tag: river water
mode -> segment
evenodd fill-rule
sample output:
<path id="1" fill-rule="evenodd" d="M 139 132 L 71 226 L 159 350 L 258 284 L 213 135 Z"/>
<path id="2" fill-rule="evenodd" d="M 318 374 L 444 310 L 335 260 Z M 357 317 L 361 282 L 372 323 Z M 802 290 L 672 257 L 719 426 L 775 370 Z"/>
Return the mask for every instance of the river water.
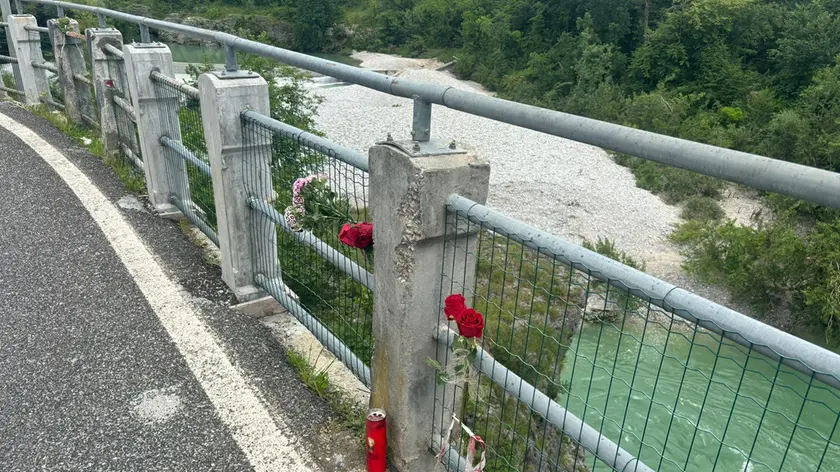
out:
<path id="1" fill-rule="evenodd" d="M 724 471 L 743 472 L 776 471 L 840 471 L 840 430 L 837 426 L 840 401 L 838 394 L 819 382 L 784 367 L 777 369 L 778 363 L 727 341 L 720 343 L 714 334 L 682 327 L 670 331 L 660 324 L 628 320 L 623 328 L 608 324 L 586 324 L 574 341 L 565 362 L 563 381 L 570 383 L 570 393 L 558 400 L 569 410 L 657 471 Z M 606 466 L 594 464 L 595 470 L 606 470 Z"/>
<path id="2" fill-rule="evenodd" d="M 224 64 L 225 54 L 223 49 L 219 47 L 214 47 L 194 45 L 172 44 L 168 44 L 173 56 L 173 61 L 177 63 L 188 63 L 199 64 L 204 62 L 206 57 L 215 64 Z M 358 65 L 359 61 L 353 59 L 347 56 L 332 54 L 319 54 L 313 55 L 337 62 L 353 65 Z"/>

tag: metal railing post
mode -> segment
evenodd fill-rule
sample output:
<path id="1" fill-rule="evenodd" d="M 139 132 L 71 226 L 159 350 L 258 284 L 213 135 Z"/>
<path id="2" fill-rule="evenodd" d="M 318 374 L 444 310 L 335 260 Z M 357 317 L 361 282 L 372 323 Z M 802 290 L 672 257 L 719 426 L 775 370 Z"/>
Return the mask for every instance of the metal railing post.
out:
<path id="1" fill-rule="evenodd" d="M 113 93 L 116 83 L 123 83 L 123 78 L 120 74 L 119 58 L 105 52 L 104 47 L 110 45 L 121 50 L 123 45 L 122 33 L 115 29 L 86 29 L 88 55 L 91 61 L 92 67 L 91 75 L 97 107 L 100 111 L 99 118 L 102 142 L 106 152 L 110 155 L 116 155 L 120 150 L 120 134 L 118 130 Z"/>
<path id="2" fill-rule="evenodd" d="M 29 15 L 14 15 L 9 17 L 8 28 L 9 48 L 18 59 L 17 66 L 21 81 L 16 84 L 18 90 L 23 91 L 26 105 L 39 105 L 42 101 L 42 95 L 45 99 L 50 100 L 49 85 L 46 70 L 33 66 L 33 64 L 41 64 L 44 60 L 41 49 L 40 32 L 29 30 L 27 28 L 37 27 L 36 17 Z"/>
<path id="3" fill-rule="evenodd" d="M 141 153 L 143 157 L 146 184 L 150 201 L 157 211 L 164 217 L 181 218 L 181 213 L 172 203 L 172 191 L 170 185 L 170 177 L 176 178 L 175 174 L 186 177 L 186 173 L 182 159 L 167 168 L 167 153 L 160 141 L 164 135 L 175 141 L 181 141 L 180 123 L 178 113 L 180 106 L 177 93 L 161 95 L 157 93 L 155 84 L 151 77 L 152 72 L 156 71 L 166 76 L 174 77 L 174 66 L 170 49 L 163 44 L 151 46 L 145 45 L 123 45 L 124 62 L 130 96 L 135 113 Z"/>
<path id="4" fill-rule="evenodd" d="M 141 43 L 146 44 L 151 43 L 151 37 L 150 32 L 148 26 L 142 24 L 141 23 L 140 28 Z"/>
<path id="5" fill-rule="evenodd" d="M 248 109 L 264 115 L 269 115 L 268 83 L 256 74 L 230 78 L 210 72 L 199 77 L 199 85 L 202 119 L 211 168 L 221 256 L 222 278 L 242 303 L 264 296 L 264 292 L 256 286 L 256 274 L 270 278 L 278 276 L 276 227 L 274 223 L 262 224 L 256 212 L 249 210 L 249 198 L 271 203 L 273 196 L 270 167 L 272 152 L 270 136 L 246 138 L 264 140 L 260 142 L 246 142 L 240 113 Z M 247 175 L 249 186 L 245 187 Z"/>
<path id="6" fill-rule="evenodd" d="M 59 84 L 63 93 L 65 112 L 71 121 L 80 126 L 90 125 L 96 116 L 93 100 L 89 84 L 79 79 L 87 75 L 87 69 L 78 22 L 72 19 L 49 19 L 48 26 L 55 56 L 55 62 L 58 69 Z"/>
<path id="7" fill-rule="evenodd" d="M 427 142 L 430 140 L 431 124 L 431 118 L 432 104 L 423 100 L 418 96 L 414 96 L 413 99 L 414 103 L 413 108 L 412 139 L 419 142 Z"/>
<path id="8" fill-rule="evenodd" d="M 459 244 L 444 245 L 446 230 L 445 213 L 447 195 L 466 191 L 480 201 L 486 200 L 489 186 L 490 166 L 473 155 L 462 152 L 414 155 L 398 147 L 412 144 L 404 142 L 375 146 L 370 149 L 370 193 L 371 211 L 374 216 L 375 276 L 373 331 L 375 348 L 372 365 L 371 407 L 386 408 L 389 417 L 388 442 L 390 456 L 397 469 L 403 472 L 433 471 L 435 458 L 430 452 L 430 433 L 443 436 L 439 428 L 435 432 L 435 405 L 460 404 L 453 389 L 436 389 L 436 372 L 422 361 L 429 358 L 445 363 L 445 356 L 433 336 L 438 326 L 441 300 L 452 293 L 464 293 L 463 285 L 472 286 L 476 264 L 475 255 L 456 248 L 475 247 L 476 231 L 462 234 Z M 458 283 L 441 287 L 441 260 L 445 271 L 467 275 Z"/>

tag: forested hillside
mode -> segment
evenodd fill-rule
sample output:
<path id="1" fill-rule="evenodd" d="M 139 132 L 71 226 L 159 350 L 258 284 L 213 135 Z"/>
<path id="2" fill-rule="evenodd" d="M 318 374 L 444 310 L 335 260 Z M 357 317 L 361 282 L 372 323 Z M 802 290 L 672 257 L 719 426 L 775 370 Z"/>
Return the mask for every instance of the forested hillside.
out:
<path id="1" fill-rule="evenodd" d="M 227 20 L 230 27 L 253 37 L 266 31 L 248 27 L 256 23 L 273 25 L 279 33 L 270 35 L 275 44 L 304 51 L 376 50 L 414 56 L 436 56 L 446 61 L 456 58 L 455 74 L 477 81 L 506 98 L 671 135 L 838 171 L 840 160 L 840 0 L 792 1 L 724 0 L 286 0 L 234 0 L 197 4 L 183 0 L 132 1 L 106 0 L 107 5 L 163 17 L 175 13 L 185 18 L 191 15 Z M 673 235 L 687 250 L 687 268 L 707 280 L 723 283 L 782 328 L 791 329 L 800 325 L 818 326 L 831 339 L 840 320 L 840 223 L 837 212 L 771 195 L 764 197 L 773 215 L 764 214 L 751 228 L 724 222 L 717 201 L 726 187 L 723 182 L 624 156 L 616 156 L 617 161 L 633 170 L 641 186 L 684 208 L 686 223 Z"/>

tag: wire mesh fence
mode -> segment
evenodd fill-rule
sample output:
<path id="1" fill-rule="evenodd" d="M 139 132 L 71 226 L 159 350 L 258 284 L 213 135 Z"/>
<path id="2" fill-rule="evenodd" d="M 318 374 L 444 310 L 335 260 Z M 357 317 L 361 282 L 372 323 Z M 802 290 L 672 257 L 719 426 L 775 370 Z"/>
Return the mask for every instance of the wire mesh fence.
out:
<path id="1" fill-rule="evenodd" d="M 463 293 L 469 306 L 484 314 L 486 324 L 480 347 L 495 359 L 491 371 L 479 371 L 466 382 L 438 385 L 433 442 L 444 436 L 454 412 L 487 444 L 487 471 L 556 471 L 619 470 L 599 447 L 585 449 L 575 440 L 577 431 L 561 430 L 565 418 L 575 416 L 640 461 L 638 467 L 664 471 L 840 471 L 840 391 L 754 351 L 758 346 L 738 344 L 657 307 L 663 300 L 643 300 L 602 280 L 604 275 L 581 267 L 571 268 L 560 255 L 521 243 L 527 240 L 450 208 L 447 214 L 446 257 L 442 279 L 442 294 Z M 535 393 L 526 389 L 527 382 L 553 401 L 547 408 L 533 409 Z M 451 447 L 466 455 L 468 435 L 453 433 Z M 523 380 L 519 387 L 504 389 L 505 378 L 516 375 Z M 444 344 L 438 357 L 451 355 Z M 504 372 L 492 381 L 493 368 Z M 624 470 L 636 470 L 635 463 Z"/>
<path id="2" fill-rule="evenodd" d="M 278 261 L 263 261 L 259 265 L 266 268 L 279 263 L 280 273 L 278 277 L 266 278 L 266 290 L 273 294 L 281 292 L 280 303 L 297 305 L 289 310 L 300 309 L 311 315 L 342 343 L 334 353 L 348 364 L 360 378 L 370 377 L 366 367 L 355 365 L 356 360 L 368 366 L 372 358 L 373 256 L 372 246 L 362 249 L 358 239 L 350 240 L 347 236 L 371 221 L 368 209 L 368 174 L 342 161 L 333 149 L 318 145 L 297 133 L 279 131 L 243 115 L 243 135 L 249 145 L 246 158 L 249 164 L 254 163 L 246 173 L 246 190 L 256 199 L 254 237 L 264 239 L 254 244 L 273 244 L 265 238 L 276 238 Z M 348 225 L 349 233 L 344 235 L 344 225 Z"/>
<path id="3" fill-rule="evenodd" d="M 218 246 L 217 221 L 213 187 L 197 89 L 179 82 L 174 79 L 153 75 L 156 98 L 161 100 L 160 119 L 166 132 L 165 139 L 161 141 L 166 151 L 166 168 L 174 205 Z"/>

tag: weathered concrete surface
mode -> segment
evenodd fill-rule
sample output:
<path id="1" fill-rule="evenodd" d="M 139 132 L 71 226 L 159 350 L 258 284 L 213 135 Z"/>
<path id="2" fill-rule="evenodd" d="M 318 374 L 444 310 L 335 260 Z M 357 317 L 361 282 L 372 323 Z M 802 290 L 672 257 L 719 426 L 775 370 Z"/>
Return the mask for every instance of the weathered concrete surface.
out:
<path id="1" fill-rule="evenodd" d="M 170 200 L 174 192 L 177 196 L 188 190 L 182 184 L 186 174 L 183 159 L 174 159 L 167 163 L 168 152 L 160 142 L 160 138 L 165 135 L 176 141 L 181 141 L 180 124 L 178 116 L 178 95 L 173 92 L 158 94 L 150 75 L 155 70 L 169 77 L 175 77 L 171 52 L 165 45 L 123 45 L 124 62 L 132 103 L 137 119 L 137 126 L 149 198 L 152 204 L 159 213 L 170 215 L 174 218 L 180 213 Z M 179 184 L 180 188 L 174 188 L 173 182 Z M 183 177 L 176 180 L 175 175 Z"/>
<path id="2" fill-rule="evenodd" d="M 20 81 L 16 82 L 17 88 L 25 93 L 24 97 L 26 105 L 37 105 L 41 103 L 41 96 L 50 97 L 49 87 L 46 70 L 33 67 L 32 63 L 43 63 L 44 59 L 41 48 L 40 33 L 36 31 L 26 31 L 27 26 L 33 27 L 37 26 L 36 17 L 29 15 L 14 15 L 9 17 L 8 36 L 10 49 L 14 49 L 14 54 L 18 59 L 18 66 Z"/>
<path id="3" fill-rule="evenodd" d="M 118 125 L 112 95 L 115 89 L 115 85 L 123 80 L 119 73 L 121 69 L 118 59 L 102 50 L 105 45 L 111 45 L 122 51 L 123 43 L 121 31 L 112 28 L 99 29 L 87 28 L 86 33 L 88 52 L 92 66 L 91 78 L 93 85 L 97 108 L 99 108 L 101 139 L 107 153 L 114 155 L 120 153 Z M 133 138 L 134 132 L 127 135 Z"/>
<path id="4" fill-rule="evenodd" d="M 76 20 L 63 18 L 48 20 L 48 27 L 55 57 L 55 62 L 58 69 L 59 83 L 64 96 L 65 113 L 76 124 L 82 126 L 90 126 L 84 121 L 83 116 L 96 119 L 93 97 L 89 85 L 74 78 L 75 74 L 87 75 L 87 69 L 83 49 L 83 42 L 80 38 L 79 25 Z"/>
<path id="5" fill-rule="evenodd" d="M 246 109 L 269 116 L 268 84 L 261 76 L 223 80 L 211 73 L 205 73 L 199 79 L 199 86 L 202 118 L 211 168 L 221 254 L 222 277 L 241 302 L 246 302 L 266 295 L 255 284 L 255 274 L 260 273 L 270 278 L 277 276 L 277 247 L 276 226 L 248 209 L 248 199 L 252 197 L 269 201 L 272 197 L 270 162 L 272 154 L 269 135 L 260 136 L 261 143 L 247 143 L 246 139 L 255 139 L 254 132 L 244 137 L 240 113 Z"/>
<path id="6" fill-rule="evenodd" d="M 447 198 L 455 192 L 478 202 L 486 202 L 490 172 L 490 165 L 471 154 L 413 158 L 390 146 L 375 146 L 370 149 L 370 175 L 371 209 L 376 222 L 374 229 L 376 289 L 374 297 L 373 331 L 376 344 L 372 368 L 373 383 L 370 406 L 385 409 L 388 414 L 389 447 L 396 466 L 401 472 L 424 472 L 434 469 L 434 457 L 429 451 L 435 393 L 435 372 L 423 361 L 437 358 L 438 347 L 434 335 L 439 319 L 439 305 L 442 295 L 448 295 L 449 286 L 441 293 L 441 263 L 444 259 L 445 210 Z M 474 271 L 474 264 L 459 262 L 458 273 Z M 453 258 L 448 254 L 447 266 L 464 259 L 463 255 Z"/>

